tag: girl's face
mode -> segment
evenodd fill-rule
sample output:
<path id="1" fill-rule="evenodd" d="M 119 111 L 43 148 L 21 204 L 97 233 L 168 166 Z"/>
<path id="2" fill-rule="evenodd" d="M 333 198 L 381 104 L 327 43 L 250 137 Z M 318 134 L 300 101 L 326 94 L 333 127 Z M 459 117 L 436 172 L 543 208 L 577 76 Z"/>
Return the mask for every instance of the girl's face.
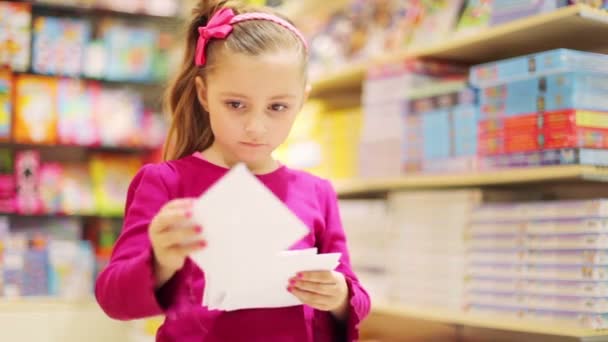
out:
<path id="1" fill-rule="evenodd" d="M 215 137 L 214 148 L 218 149 L 228 163 L 243 162 L 249 165 L 258 165 L 271 161 L 271 153 L 287 138 L 297 114 L 300 110 L 306 97 L 305 80 L 299 56 L 294 52 L 287 51 L 254 56 L 249 56 L 242 54 L 224 54 L 213 70 L 208 73 L 205 81 L 198 76 L 196 82 L 199 99 L 204 108 L 209 112 L 211 127 Z"/>

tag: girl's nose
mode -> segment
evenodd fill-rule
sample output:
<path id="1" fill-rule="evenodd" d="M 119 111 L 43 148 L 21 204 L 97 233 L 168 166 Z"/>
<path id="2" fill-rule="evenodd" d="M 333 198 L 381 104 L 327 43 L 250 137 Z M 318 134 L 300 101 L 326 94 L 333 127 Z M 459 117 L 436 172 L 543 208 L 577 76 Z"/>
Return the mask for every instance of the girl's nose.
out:
<path id="1" fill-rule="evenodd" d="M 262 115 L 252 115 L 249 120 L 248 119 L 245 126 L 245 130 L 248 135 L 253 138 L 257 138 L 266 133 L 266 126 Z"/>

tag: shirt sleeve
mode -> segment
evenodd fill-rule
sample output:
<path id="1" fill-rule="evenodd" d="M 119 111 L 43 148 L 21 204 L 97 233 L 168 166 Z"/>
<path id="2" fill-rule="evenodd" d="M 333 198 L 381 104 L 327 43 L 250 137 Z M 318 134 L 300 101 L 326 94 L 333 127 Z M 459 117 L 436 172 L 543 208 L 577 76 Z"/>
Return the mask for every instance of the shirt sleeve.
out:
<path id="1" fill-rule="evenodd" d="M 150 164 L 143 167 L 133 179 L 128 189 L 123 229 L 114 247 L 109 264 L 100 274 L 96 281 L 95 290 L 96 299 L 106 314 L 112 318 L 122 320 L 129 320 L 161 315 L 163 311 L 163 306 L 170 296 L 170 291 L 173 287 L 171 280 L 161 289 L 155 291 L 155 278 L 153 272 L 153 256 L 151 244 L 148 235 L 148 227 L 152 219 L 161 208 L 170 198 L 168 189 L 161 176 L 159 169 L 162 165 L 154 165 Z"/>
<path id="2" fill-rule="evenodd" d="M 347 320 L 345 323 L 347 341 L 351 342 L 359 340 L 359 323 L 369 314 L 371 302 L 369 295 L 361 285 L 350 264 L 350 260 L 345 233 L 341 221 L 338 205 L 337 195 L 330 182 L 324 181 L 325 193 L 325 229 L 321 236 L 321 243 L 320 252 L 324 253 L 341 252 L 340 264 L 336 270 L 340 272 L 345 276 L 349 292 L 349 311 Z"/>

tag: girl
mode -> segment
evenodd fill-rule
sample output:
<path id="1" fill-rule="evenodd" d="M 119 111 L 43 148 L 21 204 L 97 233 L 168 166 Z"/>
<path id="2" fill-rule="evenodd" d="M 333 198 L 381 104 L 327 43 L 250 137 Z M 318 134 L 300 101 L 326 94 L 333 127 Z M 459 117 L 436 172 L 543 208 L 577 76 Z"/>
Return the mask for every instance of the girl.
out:
<path id="1" fill-rule="evenodd" d="M 306 97 L 307 44 L 298 30 L 287 21 L 268 11 L 239 6 L 229 1 L 203 0 L 194 11 L 194 18 L 189 27 L 184 64 L 168 93 L 168 103 L 174 118 L 165 152 L 166 163 L 144 166 L 133 180 L 128 193 L 124 226 L 108 266 L 100 275 L 96 284 L 96 297 L 103 310 L 112 318 L 125 320 L 164 315 L 166 320 L 157 335 L 157 341 L 281 341 L 353 341 L 357 339 L 359 322 L 369 313 L 370 299 L 350 267 L 345 237 L 338 211 L 336 195 L 329 182 L 281 165 L 271 157 L 272 151 L 285 140 Z M 317 247 L 320 253 L 342 252 L 342 260 L 336 272 L 303 272 L 294 276 L 285 287 L 304 305 L 274 309 L 259 309 L 230 312 L 210 311 L 201 305 L 206 275 L 187 256 L 194 251 L 205 247 L 205 241 L 199 240 L 204 227 L 193 227 L 189 220 L 192 199 L 203 193 L 235 164 L 243 161 L 252 172 L 310 228 L 310 234 L 293 246 L 294 249 Z"/>

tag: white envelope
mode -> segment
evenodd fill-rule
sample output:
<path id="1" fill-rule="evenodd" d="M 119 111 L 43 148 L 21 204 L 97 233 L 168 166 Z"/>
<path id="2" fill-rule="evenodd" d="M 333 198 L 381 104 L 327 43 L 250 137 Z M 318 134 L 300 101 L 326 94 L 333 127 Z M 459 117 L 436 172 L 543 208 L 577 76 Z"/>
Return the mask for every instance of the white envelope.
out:
<path id="1" fill-rule="evenodd" d="M 222 309 L 222 304 L 225 298 L 225 290 L 230 283 L 240 281 L 237 279 L 228 278 L 232 275 L 224 270 L 224 277 L 214 277 L 215 272 L 206 272 L 206 286 L 202 304 L 209 307 L 211 309 Z M 317 255 L 317 248 L 308 248 L 310 249 L 291 250 L 278 252 L 277 256 L 302 255 Z M 243 272 L 251 271 L 253 269 L 249 266 Z M 258 261 L 259 263 L 264 264 L 264 261 Z M 252 265 L 249 262 L 248 265 Z M 242 267 L 238 268 L 242 270 Z M 239 272 L 237 268 L 236 272 Z M 247 273 L 251 275 L 251 272 Z M 244 277 L 238 277 L 242 279 Z"/>
<path id="2" fill-rule="evenodd" d="M 189 256 L 205 273 L 206 281 L 202 304 L 212 309 L 231 310 L 243 308 L 290 306 L 298 304 L 296 299 L 286 291 L 289 278 L 294 276 L 297 272 L 309 270 L 333 270 L 337 265 L 340 254 L 317 255 L 316 248 L 290 251 L 285 250 L 309 234 L 310 230 L 281 201 L 241 164 L 236 166 L 217 182 L 195 201 L 193 208 L 193 220 L 204 228 L 202 235 L 208 243 L 206 248 Z"/>
<path id="3" fill-rule="evenodd" d="M 227 311 L 256 308 L 274 308 L 301 305 L 300 301 L 293 295 L 287 291 L 289 280 L 299 272 L 306 271 L 327 271 L 335 269 L 339 263 L 340 253 L 332 253 L 330 254 L 308 255 L 285 255 L 274 258 L 255 270 L 256 276 L 252 277 L 247 272 L 243 274 L 245 278 L 236 283 L 227 286 L 218 307 Z"/>

